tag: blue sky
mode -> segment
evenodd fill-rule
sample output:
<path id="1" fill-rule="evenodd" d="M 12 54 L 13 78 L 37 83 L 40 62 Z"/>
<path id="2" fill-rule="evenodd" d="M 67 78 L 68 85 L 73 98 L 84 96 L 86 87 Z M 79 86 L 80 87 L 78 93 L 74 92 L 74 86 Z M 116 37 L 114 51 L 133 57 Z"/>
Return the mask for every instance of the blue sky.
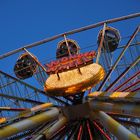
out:
<path id="1" fill-rule="evenodd" d="M 0 0 L 0 55 L 23 46 L 57 34 L 87 25 L 95 23 L 100 21 L 130 14 L 140 12 L 140 0 L 69 0 L 71 1 L 65 0 L 21 0 Z M 43 61 L 45 58 L 50 57 L 55 55 L 56 45 L 59 40 L 57 40 L 53 43 L 50 43 L 46 45 L 42 45 L 40 48 L 30 49 L 36 55 L 41 57 L 39 58 Z M 72 36 L 74 39 L 78 40 L 81 46 L 83 45 L 83 47 L 91 44 L 97 41 L 96 40 L 99 29 L 98 31 L 92 32 L 88 31 L 90 36 L 88 37 L 80 35 L 76 35 Z M 19 54 L 0 61 L 1 63 L 0 69 L 12 73 L 12 68 Z M 124 32 L 122 33 L 124 36 L 128 34 L 133 32 L 135 28 L 140 22 L 140 17 L 135 22 L 131 22 L 131 20 L 129 24 L 123 23 L 121 27 L 120 24 L 116 24 L 116 27 L 123 29 Z M 49 47 L 47 49 L 43 46 Z M 131 26 L 128 25 L 131 24 Z"/>
<path id="2" fill-rule="evenodd" d="M 69 0 L 71 1 L 65 0 L 9 0 L 0 0 L 0 55 L 6 52 L 17 48 L 22 46 L 39 40 L 45 38 L 50 37 L 56 34 L 76 28 L 101 21 L 103 20 L 121 16 L 137 12 L 140 12 L 140 0 Z"/>

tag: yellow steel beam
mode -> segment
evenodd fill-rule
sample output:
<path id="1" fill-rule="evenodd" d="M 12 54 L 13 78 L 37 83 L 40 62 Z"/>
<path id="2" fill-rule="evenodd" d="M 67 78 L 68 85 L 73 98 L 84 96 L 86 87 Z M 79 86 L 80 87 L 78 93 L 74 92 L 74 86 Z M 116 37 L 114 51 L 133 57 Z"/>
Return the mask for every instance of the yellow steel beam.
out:
<path id="1" fill-rule="evenodd" d="M 98 101 L 92 100 L 94 101 L 90 101 L 89 104 L 90 110 L 91 110 L 95 111 L 93 110 L 103 111 L 109 113 L 114 113 L 128 115 L 134 116 L 136 117 L 140 117 L 140 104 L 127 103 L 123 103 L 119 102 L 120 103 L 116 102 L 118 103 L 114 102 L 115 103 L 111 102 L 110 103 L 108 102 Z"/>
<path id="2" fill-rule="evenodd" d="M 62 116 L 63 117 L 59 118 L 59 120 L 52 126 L 47 130 L 44 132 L 44 134 L 47 140 L 48 139 L 49 139 L 59 130 L 68 122 L 68 119 L 66 117 Z"/>
<path id="3" fill-rule="evenodd" d="M 31 114 L 32 113 L 39 111 L 42 111 L 48 108 L 53 106 L 53 104 L 51 103 L 45 103 L 40 105 L 39 105 L 27 110 L 28 111 L 24 111 L 20 113 L 19 113 L 18 117 L 24 117 L 25 115 L 25 117 Z"/>
<path id="4" fill-rule="evenodd" d="M 8 138 L 8 137 L 16 134 L 23 131 L 35 128 L 36 127 L 41 124 L 51 120 L 53 120 L 57 118 L 59 114 L 59 110 L 60 109 L 54 108 L 50 110 L 39 114 L 28 118 L 12 124 L 4 127 L 0 128 L 0 140 L 2 140 Z"/>
<path id="5" fill-rule="evenodd" d="M 88 94 L 88 97 L 92 98 L 101 99 L 103 98 L 108 99 L 118 99 L 116 100 L 123 99 L 129 101 L 133 101 L 133 100 L 137 101 L 140 100 L 140 92 L 95 92 Z"/>
<path id="6" fill-rule="evenodd" d="M 119 139 L 117 140 L 140 140 L 137 136 L 130 132 L 130 131 L 120 124 L 115 120 L 108 115 L 102 111 L 97 111 L 99 112 L 95 112 L 97 117 L 109 131 L 113 134 Z"/>

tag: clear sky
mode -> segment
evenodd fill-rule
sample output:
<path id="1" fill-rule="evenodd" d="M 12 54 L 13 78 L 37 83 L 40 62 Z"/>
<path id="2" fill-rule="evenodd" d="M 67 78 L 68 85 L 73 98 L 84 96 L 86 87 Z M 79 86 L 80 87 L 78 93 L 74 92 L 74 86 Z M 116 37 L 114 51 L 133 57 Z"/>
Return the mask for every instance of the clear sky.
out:
<path id="1" fill-rule="evenodd" d="M 133 13 L 140 12 L 140 0 L 0 0 L 0 55 L 6 52 L 17 48 L 22 46 L 39 40 L 45 38 L 50 37 L 53 35 L 66 31 L 100 21 Z"/>
<path id="2" fill-rule="evenodd" d="M 130 14 L 140 12 L 140 0 L 0 0 L 0 55 L 23 46 L 57 34 L 87 25 L 95 23 L 100 21 Z M 4 60 L 1 64 L 0 68 L 5 70 L 9 72 L 13 66 L 18 56 L 12 57 L 8 60 Z M 51 51 L 52 47 L 47 50 L 43 49 L 42 51 L 38 50 L 32 50 L 37 55 L 41 55 L 46 58 L 48 57 L 44 55 L 52 56 L 50 55 L 56 51 Z M 92 38 L 96 40 L 97 37 L 97 32 L 94 33 L 96 34 L 88 38 L 79 38 L 82 44 L 88 45 L 85 42 Z M 131 34 L 134 29 L 133 27 L 131 31 L 131 29 L 125 22 L 121 28 L 125 28 L 125 32 L 122 33 L 126 35 L 130 32 Z M 140 22 L 140 17 L 135 23 L 134 25 L 138 25 Z M 47 45 L 50 47 L 54 46 L 56 50 L 56 46 L 52 44 Z M 75 36 L 76 40 L 78 39 L 78 36 Z M 43 52 L 46 51 L 46 53 Z M 90 40 L 89 43 L 90 45 Z M 92 41 L 95 42 L 97 41 Z M 43 59 L 45 58 L 40 58 Z"/>

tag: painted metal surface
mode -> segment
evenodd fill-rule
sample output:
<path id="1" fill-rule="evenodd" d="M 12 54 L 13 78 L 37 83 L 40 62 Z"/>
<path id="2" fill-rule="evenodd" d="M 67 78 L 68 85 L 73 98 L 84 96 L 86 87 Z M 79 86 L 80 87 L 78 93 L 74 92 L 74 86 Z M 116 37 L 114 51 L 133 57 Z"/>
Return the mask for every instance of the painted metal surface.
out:
<path id="1" fill-rule="evenodd" d="M 113 134 L 119 139 L 117 140 L 139 140 L 139 138 L 137 136 L 132 133 L 127 129 L 112 118 L 108 115 L 102 111 L 98 111 L 100 112 L 96 112 L 96 114 L 105 127 Z"/>
<path id="2" fill-rule="evenodd" d="M 43 123 L 54 119 L 58 117 L 59 113 L 59 110 L 57 108 L 53 108 L 53 109 L 39 114 L 20 121 L 16 123 L 12 124 L 11 125 L 0 128 L 0 139 L 2 140 L 8 137 L 23 131 L 31 129 Z"/>
<path id="3" fill-rule="evenodd" d="M 102 80 L 103 80 L 104 76 L 105 76 L 105 72 L 103 68 L 98 64 L 94 63 L 80 68 L 81 74 L 78 71 L 78 69 L 70 70 L 66 72 L 63 72 L 59 74 L 60 79 L 58 79 L 57 74 L 53 74 L 49 76 L 50 77 L 46 80 L 45 87 L 45 91 L 50 95 L 62 96 L 71 95 L 81 92 L 85 91 L 86 90 L 91 88 L 97 84 Z"/>

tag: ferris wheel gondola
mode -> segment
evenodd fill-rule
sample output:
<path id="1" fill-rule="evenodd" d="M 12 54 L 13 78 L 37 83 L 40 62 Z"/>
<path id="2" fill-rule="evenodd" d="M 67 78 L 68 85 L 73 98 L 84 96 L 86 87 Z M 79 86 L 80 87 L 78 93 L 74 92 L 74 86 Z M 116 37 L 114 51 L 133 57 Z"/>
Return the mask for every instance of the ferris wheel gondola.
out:
<path id="1" fill-rule="evenodd" d="M 130 39 L 124 44 L 121 44 L 119 31 L 117 29 L 110 27 L 106 27 L 103 34 L 103 30 L 99 31 L 98 42 L 101 49 L 95 47 L 96 52 L 92 50 L 80 54 L 80 48 L 77 42 L 71 39 L 66 39 L 66 36 L 100 26 L 109 24 L 118 21 L 138 16 L 140 16 L 140 13 L 106 21 L 78 29 L 38 42 L 25 46 L 20 51 L 24 51 L 26 52 L 19 57 L 14 67 L 14 70 L 16 77 L 1 71 L 0 72 L 1 107 L 0 130 L 0 139 L 35 139 L 33 140 L 50 139 L 54 140 L 61 139 L 70 139 L 79 140 L 84 139 L 88 140 L 97 139 L 105 139 L 109 140 L 113 139 L 125 140 L 123 139 L 135 140 L 133 139 L 139 140 L 139 136 L 140 98 L 139 90 L 140 88 L 139 83 L 140 67 L 139 63 L 140 59 L 139 54 L 139 42 L 133 42 L 137 37 L 140 30 L 140 26 L 138 26 L 131 36 L 127 37 Z M 37 58 L 28 51 L 28 48 L 39 45 L 51 40 L 51 41 L 60 37 L 64 37 L 64 39 L 58 43 L 54 60 L 48 63 L 48 62 L 42 65 Z M 42 80 L 43 85 L 41 90 L 35 86 L 28 84 L 32 79 L 22 81 L 23 80 L 37 74 L 39 74 L 37 81 Z M 1 58 L 14 54 L 18 50 L 15 50 L 0 57 Z M 110 58 L 114 58 L 112 63 L 108 63 Z M 125 63 L 129 56 L 130 57 L 129 62 Z M 97 61 L 97 55 L 100 61 L 95 62 L 95 58 Z M 119 46 L 120 44 L 125 46 Z"/>
<path id="2" fill-rule="evenodd" d="M 71 39 L 65 39 L 67 40 L 63 40 L 58 43 L 58 45 L 56 53 L 56 57 L 57 59 L 60 58 L 65 57 L 70 55 L 74 55 L 79 53 L 80 48 L 76 41 Z"/>
<path id="3" fill-rule="evenodd" d="M 34 57 L 34 59 L 30 56 L 28 53 L 25 53 L 23 54 L 18 58 L 16 63 L 14 67 L 14 71 L 16 76 L 20 79 L 26 79 L 32 77 L 35 72 L 36 72 L 37 66 L 36 62 L 37 61 L 33 60 L 36 59 L 38 58 Z"/>
<path id="4" fill-rule="evenodd" d="M 104 49 L 108 52 L 112 52 L 116 50 L 119 44 L 120 40 L 120 34 L 118 30 L 112 27 L 107 26 L 105 29 L 104 39 L 103 44 L 103 49 Z M 104 30 L 100 30 L 99 34 L 98 35 L 98 41 L 97 42 L 99 46 L 101 39 L 103 31 Z"/>

